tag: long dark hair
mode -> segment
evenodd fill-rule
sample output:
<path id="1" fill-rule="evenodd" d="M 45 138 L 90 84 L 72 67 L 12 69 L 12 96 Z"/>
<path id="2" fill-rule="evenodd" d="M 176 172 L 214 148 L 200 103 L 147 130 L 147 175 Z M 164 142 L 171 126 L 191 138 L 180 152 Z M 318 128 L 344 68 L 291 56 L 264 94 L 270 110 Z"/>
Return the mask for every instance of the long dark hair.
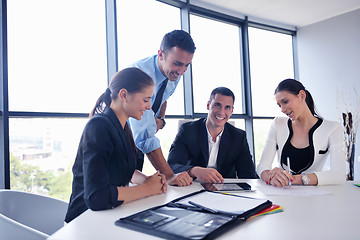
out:
<path id="1" fill-rule="evenodd" d="M 141 92 L 144 88 L 155 85 L 152 78 L 141 70 L 132 66 L 131 68 L 126 68 L 114 74 L 107 89 L 98 99 L 96 103 L 89 116 L 92 116 L 97 113 L 103 112 L 105 106 L 110 106 L 112 100 L 118 99 L 118 94 L 121 89 L 126 89 L 130 93 L 136 93 Z"/>
<path id="2" fill-rule="evenodd" d="M 105 106 L 110 106 L 112 100 L 117 100 L 120 89 L 126 89 L 128 93 L 139 93 L 147 87 L 155 85 L 151 77 L 138 68 L 133 67 L 131 68 L 126 68 L 114 74 L 108 87 L 104 93 L 98 98 L 94 107 L 89 115 L 90 117 L 96 114 L 104 111 Z M 137 149 L 135 145 L 131 130 L 127 122 L 124 127 L 125 134 L 128 138 L 131 145 L 136 154 Z"/>
<path id="3" fill-rule="evenodd" d="M 281 91 L 286 91 L 292 94 L 297 95 L 298 95 L 301 90 L 304 90 L 306 94 L 306 96 L 305 101 L 307 105 L 313 116 L 315 116 L 319 117 L 319 115 L 316 111 L 315 109 L 315 105 L 312 97 L 309 91 L 305 89 L 305 88 L 302 83 L 294 79 L 286 79 L 280 82 L 275 90 L 274 94 L 275 94 Z"/>

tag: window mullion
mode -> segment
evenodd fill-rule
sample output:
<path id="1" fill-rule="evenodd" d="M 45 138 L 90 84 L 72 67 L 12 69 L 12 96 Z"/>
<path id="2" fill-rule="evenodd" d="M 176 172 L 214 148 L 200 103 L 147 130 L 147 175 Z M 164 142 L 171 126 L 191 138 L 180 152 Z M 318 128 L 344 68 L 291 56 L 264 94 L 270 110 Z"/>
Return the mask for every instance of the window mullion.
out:
<path id="1" fill-rule="evenodd" d="M 193 117 L 194 113 L 193 105 L 194 107 L 193 100 L 194 102 L 193 95 L 192 74 L 192 65 L 191 63 L 187 71 L 186 70 L 183 76 L 184 96 L 184 112 L 186 117 Z M 186 31 L 186 32 L 190 33 L 190 14 L 189 7 L 183 7 L 185 8 L 181 8 L 181 24 L 182 30 Z"/>
<path id="2" fill-rule="evenodd" d="M 243 105 L 245 110 L 245 114 L 249 117 L 245 119 L 245 127 L 249 148 L 255 162 L 254 134 L 253 123 L 252 97 L 251 94 L 251 84 L 250 67 L 249 48 L 248 25 L 247 17 L 245 22 L 241 29 L 242 48 L 243 64 L 243 71 L 244 75 L 243 80 Z"/>
<path id="3" fill-rule="evenodd" d="M 7 188 L 5 189 L 10 189 L 10 171 L 9 138 L 8 99 L 8 69 L 7 46 L 7 0 L 1 0 L 0 13 L 1 22 L 0 29 L 0 54 L 1 58 L 0 63 L 0 102 L 1 100 L 0 109 L 1 114 L 0 119 L 0 169 L 2 169 L 0 172 L 0 189 Z"/>
<path id="4" fill-rule="evenodd" d="M 116 0 L 105 0 L 106 14 L 106 35 L 107 57 L 107 68 L 108 84 L 109 84 L 112 77 L 118 70 L 118 60 L 117 55 L 118 57 L 117 40 L 117 34 L 116 13 Z"/>

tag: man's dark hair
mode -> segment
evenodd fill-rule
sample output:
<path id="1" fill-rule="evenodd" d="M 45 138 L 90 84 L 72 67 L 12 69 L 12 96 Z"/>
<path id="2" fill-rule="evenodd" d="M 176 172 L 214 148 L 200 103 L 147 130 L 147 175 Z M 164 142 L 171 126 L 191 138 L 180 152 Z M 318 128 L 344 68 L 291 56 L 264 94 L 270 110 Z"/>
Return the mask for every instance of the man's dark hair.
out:
<path id="1" fill-rule="evenodd" d="M 220 94 L 225 96 L 229 96 L 233 98 L 233 104 L 235 101 L 235 97 L 232 91 L 229 89 L 225 87 L 217 87 L 219 88 L 215 88 L 211 93 L 209 101 L 211 102 L 215 97 L 216 94 Z"/>
<path id="2" fill-rule="evenodd" d="M 174 30 L 174 31 L 167 33 L 163 38 L 160 47 L 161 50 L 165 53 L 174 47 L 178 47 L 181 49 L 191 53 L 194 53 L 196 48 L 192 38 L 191 38 L 190 34 L 182 30 Z"/>

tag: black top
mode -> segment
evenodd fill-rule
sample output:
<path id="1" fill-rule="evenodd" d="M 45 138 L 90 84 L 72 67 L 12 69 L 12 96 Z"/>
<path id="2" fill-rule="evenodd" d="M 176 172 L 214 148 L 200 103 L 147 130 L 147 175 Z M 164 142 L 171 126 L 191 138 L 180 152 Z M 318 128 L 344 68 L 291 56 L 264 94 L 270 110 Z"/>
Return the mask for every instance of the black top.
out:
<path id="1" fill-rule="evenodd" d="M 205 122 L 206 124 L 206 119 L 202 118 L 203 119 L 182 124 L 176 137 L 171 147 L 168 158 L 168 162 L 174 173 L 186 171 L 195 166 L 207 167 L 209 158 L 208 137 Z M 245 131 L 237 128 L 228 123 L 226 123 L 220 140 L 217 158 L 217 171 L 225 178 L 247 178 L 252 179 L 258 177 L 255 171 L 255 167 L 250 153 Z"/>
<path id="2" fill-rule="evenodd" d="M 283 169 L 287 170 L 287 157 L 289 157 L 290 164 L 291 170 L 291 174 L 296 174 L 294 175 L 300 174 L 309 168 L 313 164 L 314 160 L 314 156 L 313 135 L 314 131 L 320 126 L 323 120 L 318 118 L 318 120 L 314 126 L 310 129 L 309 134 L 309 146 L 300 149 L 293 146 L 290 141 L 293 135 L 293 131 L 291 121 L 289 118 L 288 122 L 288 126 L 290 133 L 286 143 L 283 148 L 281 158 L 281 165 Z"/>
<path id="3" fill-rule="evenodd" d="M 126 186 L 130 181 L 135 170 L 135 157 L 134 152 L 126 135 L 117 117 L 111 108 L 106 107 L 103 113 L 96 114 L 87 123 L 82 134 L 77 154 L 73 168 L 73 177 L 72 192 L 65 220 L 67 223 L 75 218 L 88 209 L 97 210 L 111 209 L 123 203 L 117 200 L 118 196 L 117 186 Z"/>

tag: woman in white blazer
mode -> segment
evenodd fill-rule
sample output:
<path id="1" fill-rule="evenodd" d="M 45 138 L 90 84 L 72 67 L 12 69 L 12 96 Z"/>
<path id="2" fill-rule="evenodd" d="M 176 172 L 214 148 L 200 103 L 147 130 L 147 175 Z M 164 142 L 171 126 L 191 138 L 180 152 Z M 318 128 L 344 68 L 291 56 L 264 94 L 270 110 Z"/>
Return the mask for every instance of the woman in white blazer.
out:
<path id="1" fill-rule="evenodd" d="M 288 117 L 276 117 L 273 121 L 269 133 L 257 170 L 258 175 L 268 184 L 279 187 L 286 186 L 290 184 L 311 185 L 341 184 L 345 182 L 346 176 L 345 172 L 346 164 L 342 129 L 340 123 L 322 119 L 316 114 L 313 100 L 311 95 L 299 81 L 292 79 L 287 79 L 279 83 L 275 91 L 275 99 L 281 110 Z M 324 164 L 330 154 L 330 170 L 324 170 Z M 280 167 L 271 168 L 276 153 Z M 290 168 L 290 173 L 288 170 L 288 161 Z"/>

